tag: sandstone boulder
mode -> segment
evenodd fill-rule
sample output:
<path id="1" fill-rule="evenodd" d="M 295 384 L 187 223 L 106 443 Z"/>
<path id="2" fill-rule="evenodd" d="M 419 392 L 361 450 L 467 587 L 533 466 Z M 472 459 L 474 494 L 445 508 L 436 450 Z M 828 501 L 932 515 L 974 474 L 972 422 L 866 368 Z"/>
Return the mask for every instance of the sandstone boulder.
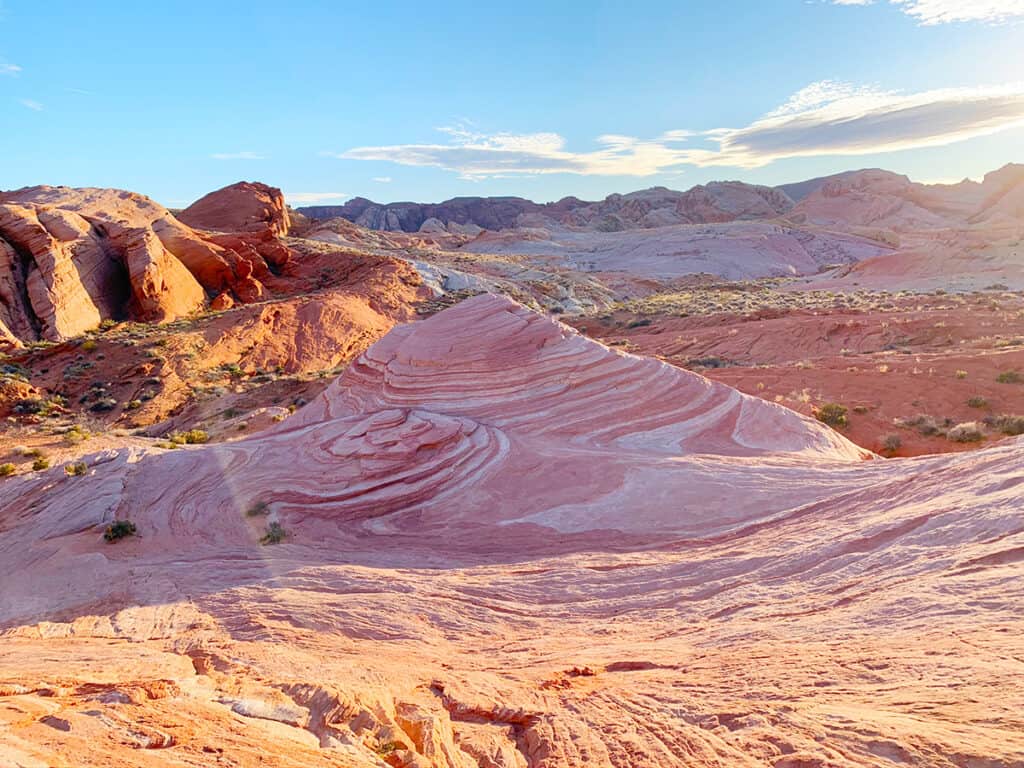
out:
<path id="1" fill-rule="evenodd" d="M 223 232 L 261 232 L 268 229 L 276 238 L 289 233 L 289 213 L 280 189 L 258 182 L 248 182 L 242 181 L 207 194 L 182 211 L 178 216 L 179 220 L 192 227 Z"/>
<path id="2" fill-rule="evenodd" d="M 0 193 L 0 338 L 27 341 L 42 339 L 61 341 L 95 327 L 104 319 L 171 320 L 204 306 L 208 295 L 227 293 L 241 302 L 257 301 L 264 293 L 260 278 L 284 267 L 292 255 L 271 229 L 225 236 L 200 233 L 181 223 L 164 208 L 145 196 L 121 190 L 40 186 Z"/>

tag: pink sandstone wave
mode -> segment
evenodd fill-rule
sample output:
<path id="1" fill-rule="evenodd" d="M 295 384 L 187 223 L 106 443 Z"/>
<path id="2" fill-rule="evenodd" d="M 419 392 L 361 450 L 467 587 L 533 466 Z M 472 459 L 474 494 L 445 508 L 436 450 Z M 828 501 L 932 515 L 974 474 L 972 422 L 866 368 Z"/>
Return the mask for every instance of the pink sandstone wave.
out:
<path id="1" fill-rule="evenodd" d="M 61 468 L 0 484 L 0 638 L 0 740 L 20 764 L 154 765 L 222 757 L 236 764 L 453 767 L 656 766 L 1020 766 L 1024 760 L 1021 605 L 1024 594 L 1024 529 L 1020 517 L 1024 440 L 969 454 L 887 462 L 873 457 L 815 421 L 664 364 L 614 352 L 504 298 L 481 295 L 418 324 L 398 327 L 360 357 L 324 394 L 278 427 L 240 442 L 167 451 L 133 448 L 87 456 L 88 475 L 66 478 Z M 115 519 L 131 519 L 139 535 L 107 545 L 101 531 Z M 260 546 L 264 527 L 277 521 L 288 534 L 282 544 Z"/>

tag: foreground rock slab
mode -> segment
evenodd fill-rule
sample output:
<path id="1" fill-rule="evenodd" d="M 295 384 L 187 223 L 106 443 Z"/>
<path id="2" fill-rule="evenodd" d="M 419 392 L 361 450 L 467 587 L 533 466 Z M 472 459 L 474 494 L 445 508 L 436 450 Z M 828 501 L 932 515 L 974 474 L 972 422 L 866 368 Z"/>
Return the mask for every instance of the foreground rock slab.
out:
<path id="1" fill-rule="evenodd" d="M 816 422 L 668 365 L 612 351 L 505 299 L 480 295 L 413 326 L 400 326 L 365 353 L 316 401 L 273 430 L 240 442 L 163 452 L 134 448 L 91 455 L 85 477 L 65 477 L 60 469 L 0 484 L 0 628 L 0 744 L 13 764 L 148 765 L 183 764 L 393 766 L 750 766 L 1019 765 L 1024 759 L 1021 671 L 1023 441 L 961 456 L 883 462 Z M 132 520 L 138 533 L 110 545 L 102 529 L 118 518 Z M 280 544 L 259 544 L 277 524 Z"/>

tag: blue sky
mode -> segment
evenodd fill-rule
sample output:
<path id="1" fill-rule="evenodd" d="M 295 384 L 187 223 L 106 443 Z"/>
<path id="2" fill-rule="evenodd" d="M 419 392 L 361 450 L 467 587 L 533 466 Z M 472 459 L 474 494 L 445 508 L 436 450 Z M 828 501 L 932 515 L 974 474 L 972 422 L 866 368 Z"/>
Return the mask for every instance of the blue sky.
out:
<path id="1" fill-rule="evenodd" d="M 777 184 L 851 168 L 882 166 L 927 182 L 975 177 L 1011 161 L 1024 162 L 1024 0 L 744 0 L 485 4 L 477 2 L 203 2 L 147 3 L 2 0 L 0 13 L 0 189 L 41 183 L 128 188 L 178 207 L 224 184 L 244 179 L 265 181 L 284 189 L 293 204 L 340 201 L 356 194 L 379 200 L 438 200 L 457 195 L 518 195 L 546 201 L 573 194 L 587 199 L 657 185 L 684 188 L 715 178 Z"/>

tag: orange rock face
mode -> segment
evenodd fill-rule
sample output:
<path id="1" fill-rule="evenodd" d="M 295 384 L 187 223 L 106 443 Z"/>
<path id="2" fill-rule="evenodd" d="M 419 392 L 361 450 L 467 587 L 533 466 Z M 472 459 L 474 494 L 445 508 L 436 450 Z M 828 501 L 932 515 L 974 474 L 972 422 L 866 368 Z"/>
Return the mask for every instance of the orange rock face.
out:
<path id="1" fill-rule="evenodd" d="M 260 276 L 285 267 L 291 254 L 270 232 L 213 237 L 199 234 L 175 219 L 167 210 L 142 195 L 114 190 L 35 187 L 0 194 L 0 338 L 26 341 L 67 339 L 95 327 L 104 319 L 131 319 L 161 322 L 179 317 L 205 305 L 207 296 L 227 292 L 242 302 L 254 301 L 264 294 Z"/>
<path id="2" fill-rule="evenodd" d="M 196 228 L 226 232 L 262 232 L 268 230 L 275 237 L 287 235 L 289 230 L 289 216 L 281 190 L 258 182 L 247 182 L 243 181 L 212 192 L 201 198 L 182 211 L 178 217 L 183 223 Z"/>
<path id="3" fill-rule="evenodd" d="M 1024 655 L 1019 510 L 1023 441 L 965 455 L 889 461 L 874 459 L 819 423 L 663 363 L 617 353 L 504 299 L 484 295 L 384 337 L 313 403 L 271 430 L 241 442 L 164 451 L 134 447 L 88 455 L 85 476 L 66 476 L 61 468 L 0 483 L 0 632 L 0 744 L 13 764 L 144 765 L 188 764 L 538 768 L 883 766 L 1014 765 L 1024 759 L 1018 661 Z M 115 519 L 133 522 L 135 533 L 108 544 L 102 535 Z"/>

